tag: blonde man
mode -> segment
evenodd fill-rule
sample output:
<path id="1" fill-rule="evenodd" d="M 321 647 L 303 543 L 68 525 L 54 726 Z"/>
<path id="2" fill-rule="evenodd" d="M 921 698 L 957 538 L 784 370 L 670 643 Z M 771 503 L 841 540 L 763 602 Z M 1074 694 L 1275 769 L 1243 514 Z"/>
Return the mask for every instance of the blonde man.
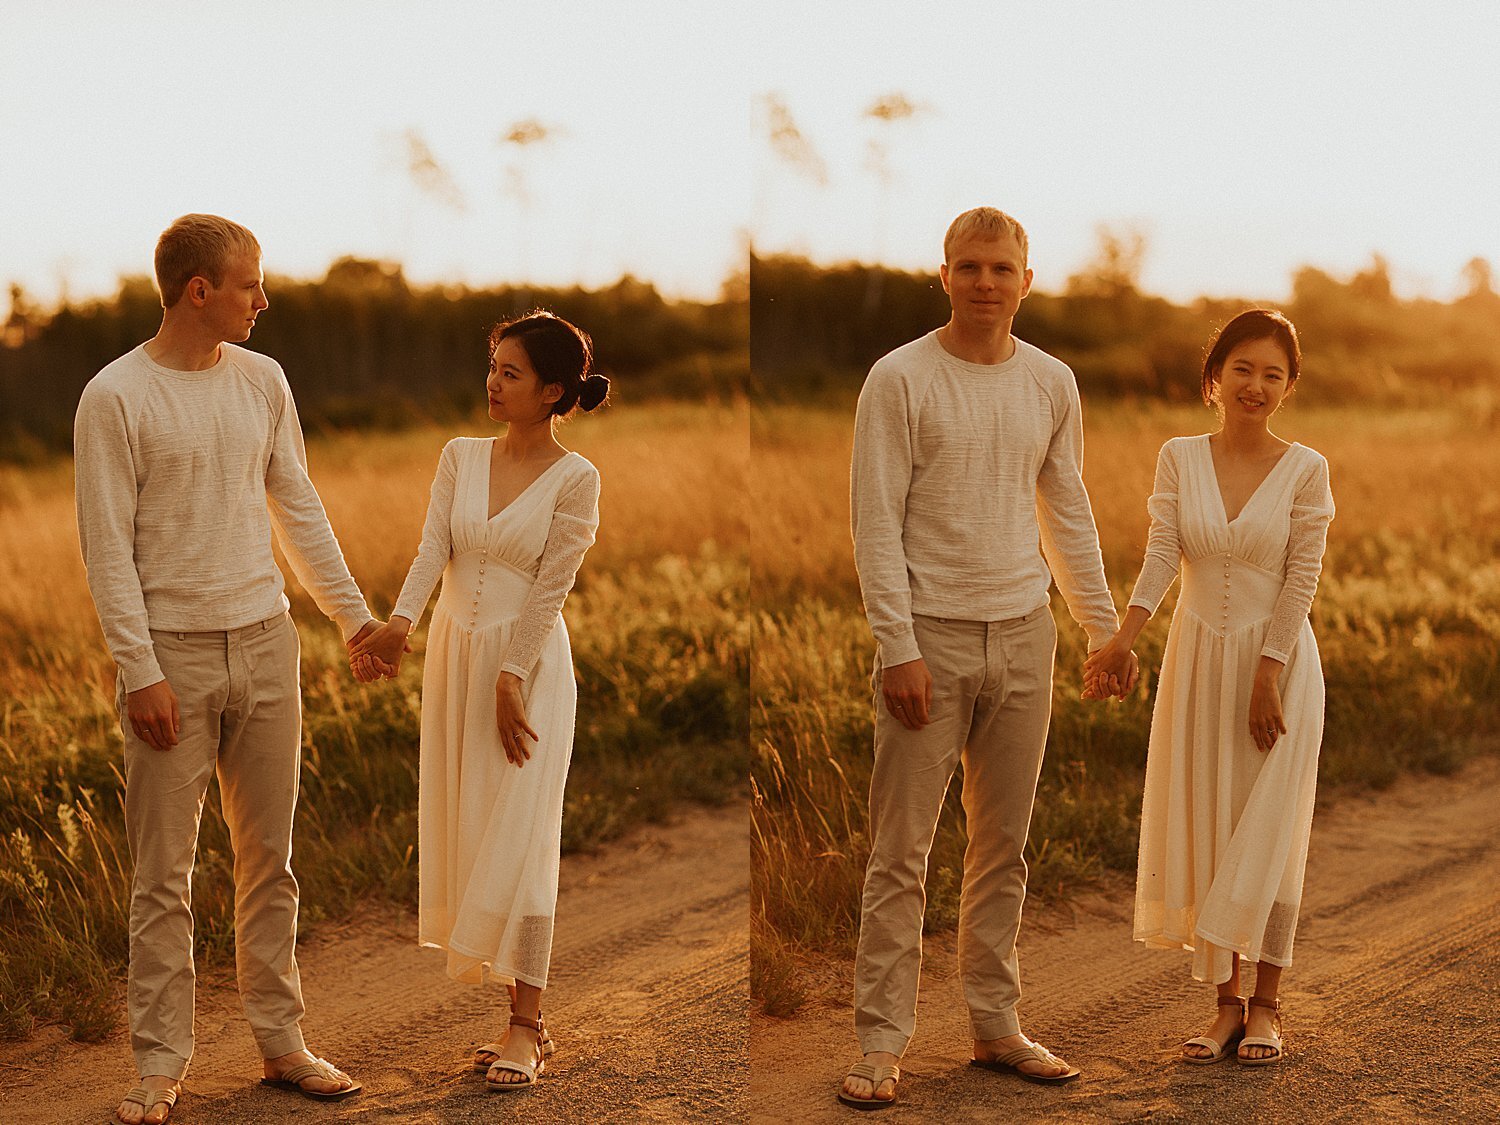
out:
<path id="1" fill-rule="evenodd" d="M 376 625 L 347 567 L 306 469 L 301 430 L 286 378 L 276 362 L 240 347 L 267 306 L 258 242 L 247 228 L 215 216 L 193 214 L 175 221 L 160 237 L 154 263 L 164 311 L 158 334 L 100 371 L 84 389 L 75 420 L 76 503 L 82 553 L 104 636 L 117 665 L 117 700 L 124 737 L 126 830 L 134 866 L 130 907 L 129 1023 L 139 1082 L 115 1111 L 120 1122 L 165 1122 L 180 1091 L 193 1049 L 194 969 L 189 887 L 204 796 L 215 772 L 235 853 L 237 972 L 243 1003 L 264 1061 L 264 1081 L 317 1098 L 343 1098 L 361 1089 L 347 1075 L 307 1052 L 300 1029 L 303 1005 L 294 948 L 298 895 L 289 860 L 300 756 L 299 643 L 271 546 L 273 529 L 303 584 L 352 645 Z"/>
<path id="2" fill-rule="evenodd" d="M 1024 847 L 1049 724 L 1056 630 L 1048 601 L 1053 578 L 1095 648 L 1112 638 L 1117 620 L 1081 475 L 1082 433 L 1077 385 L 1067 365 L 1011 335 L 1012 322 L 1032 283 L 1025 231 L 1012 217 L 987 206 L 960 214 L 946 233 L 940 277 L 953 311 L 946 325 L 876 361 L 858 398 L 850 497 L 856 560 L 866 613 L 877 643 L 875 748 L 870 803 L 871 842 L 856 966 L 855 1026 L 863 1054 L 838 1091 L 841 1101 L 867 1110 L 893 1105 L 900 1076 L 898 1062 L 914 1032 L 927 858 L 949 780 L 962 759 L 967 833 L 958 958 L 973 1029 L 973 1064 L 1046 1084 L 1070 1081 L 1080 1072 L 1022 1034 L 1017 1009 L 1020 993 L 1015 944 L 1025 890 Z"/>

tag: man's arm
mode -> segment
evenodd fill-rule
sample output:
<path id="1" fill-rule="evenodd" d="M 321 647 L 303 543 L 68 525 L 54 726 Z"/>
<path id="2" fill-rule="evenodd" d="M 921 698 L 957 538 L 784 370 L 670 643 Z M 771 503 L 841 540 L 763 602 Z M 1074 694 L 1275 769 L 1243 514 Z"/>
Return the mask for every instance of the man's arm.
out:
<path id="1" fill-rule="evenodd" d="M 885 665 L 890 667 L 920 658 L 912 621 L 910 585 L 903 541 L 904 520 L 912 473 L 910 421 L 904 387 L 894 375 L 877 365 L 864 384 L 857 405 L 851 471 L 851 516 L 855 561 L 865 610 Z"/>
<path id="2" fill-rule="evenodd" d="M 905 391 L 899 380 L 877 365 L 863 386 L 857 408 L 851 472 L 851 516 L 856 566 L 867 616 L 881 653 L 881 689 L 889 712 L 906 727 L 915 730 L 927 725 L 934 682 L 921 656 L 913 626 L 909 577 L 903 542 L 904 519 L 912 472 L 910 421 Z"/>
<path id="3" fill-rule="evenodd" d="M 363 635 L 375 622 L 347 566 L 320 499 L 307 473 L 305 445 L 290 388 L 278 367 L 277 374 L 281 397 L 280 409 L 273 420 L 273 442 L 265 483 L 274 527 L 285 554 L 300 582 L 310 593 L 321 611 L 339 626 L 346 644 Z"/>
<path id="4" fill-rule="evenodd" d="M 159 751 L 176 744 L 180 725 L 179 701 L 157 662 L 134 553 L 137 479 L 125 416 L 126 406 L 119 396 L 91 383 L 83 392 L 75 418 L 75 504 L 81 548 L 89 586 L 107 645 L 120 670 L 126 693 L 127 719 L 136 735 Z"/>
<path id="5" fill-rule="evenodd" d="M 1037 482 L 1038 510 L 1043 553 L 1073 618 L 1087 631 L 1091 651 L 1104 646 L 1118 629 L 1119 621 L 1105 577 L 1097 530 L 1082 477 L 1083 445 L 1081 403 L 1070 371 L 1057 398 L 1059 413 Z"/>

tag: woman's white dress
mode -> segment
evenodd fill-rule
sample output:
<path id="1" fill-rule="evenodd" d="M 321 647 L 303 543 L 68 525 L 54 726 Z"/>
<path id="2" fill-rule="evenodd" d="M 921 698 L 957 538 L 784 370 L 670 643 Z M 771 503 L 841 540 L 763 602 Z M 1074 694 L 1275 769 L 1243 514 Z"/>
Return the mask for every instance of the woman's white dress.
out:
<path id="1" fill-rule="evenodd" d="M 1325 458 L 1305 446 L 1293 443 L 1233 521 L 1227 519 L 1206 435 L 1171 439 L 1160 452 L 1150 510 L 1152 522 L 1145 562 L 1129 603 L 1153 613 L 1181 567 L 1182 588 L 1169 632 L 1152 717 L 1142 815 L 1134 937 L 1153 947 L 1191 950 L 1193 977 L 1217 984 L 1230 979 L 1232 954 L 1281 966 L 1290 965 L 1311 824 L 1324 713 L 1324 684 L 1317 646 L 1308 618 L 1334 509 Z M 1248 730 L 1248 712 L 1253 680 L 1263 654 L 1286 663 L 1279 680 L 1286 732 L 1267 754 L 1257 750 Z"/>
<path id="2" fill-rule="evenodd" d="M 574 733 L 576 689 L 568 635 L 560 610 L 597 526 L 598 472 L 584 457 L 570 452 L 552 465 L 505 509 L 488 519 L 490 461 L 495 439 L 457 438 L 445 445 L 432 488 L 423 539 L 393 612 L 417 622 L 440 574 L 442 587 L 428 632 L 423 682 L 419 786 L 419 943 L 447 950 L 449 976 L 468 982 L 519 980 L 540 987 L 546 984 L 557 890 L 563 796 Z M 497 728 L 495 686 L 502 669 L 521 675 L 527 720 L 540 737 L 523 767 L 508 762 Z"/>

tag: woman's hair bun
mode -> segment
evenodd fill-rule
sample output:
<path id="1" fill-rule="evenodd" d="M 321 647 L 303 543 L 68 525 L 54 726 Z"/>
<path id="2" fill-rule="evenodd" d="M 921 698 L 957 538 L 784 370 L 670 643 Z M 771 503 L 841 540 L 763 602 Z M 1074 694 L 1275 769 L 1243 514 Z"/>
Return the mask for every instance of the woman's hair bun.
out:
<path id="1" fill-rule="evenodd" d="M 589 374 L 583 382 L 578 399 L 578 405 L 585 411 L 591 411 L 603 404 L 609 395 L 610 382 L 608 378 L 596 372 Z"/>

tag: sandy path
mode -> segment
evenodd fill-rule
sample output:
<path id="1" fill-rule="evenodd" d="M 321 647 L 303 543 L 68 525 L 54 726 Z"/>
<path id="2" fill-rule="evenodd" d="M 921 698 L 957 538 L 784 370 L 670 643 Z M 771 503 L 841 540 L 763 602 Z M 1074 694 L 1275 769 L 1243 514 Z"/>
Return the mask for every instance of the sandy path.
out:
<path id="1" fill-rule="evenodd" d="M 199 981 L 196 1051 L 186 1096 L 171 1116 L 175 1123 L 386 1121 L 453 1124 L 511 1118 L 540 1122 L 659 1122 L 744 1120 L 747 1045 L 748 855 L 744 805 L 687 812 L 672 828 L 646 828 L 595 856 L 564 858 L 551 980 L 544 1008 L 558 1050 L 539 1089 L 522 1095 L 490 1094 L 480 1073 L 465 1068 L 473 1048 L 501 1031 L 503 991 L 455 985 L 442 974 L 442 954 L 415 947 L 415 917 L 371 918 L 339 928 L 325 926 L 303 943 L 299 954 L 309 1015 L 303 1026 L 310 1046 L 362 1079 L 365 1093 L 340 1105 L 326 1105 L 258 1087 L 258 1059 L 231 980 Z M 24 1044 L 0 1044 L 0 1121 L 104 1122 L 133 1078 L 125 1035 L 88 1048 L 67 1042 L 56 1029 Z"/>
<path id="2" fill-rule="evenodd" d="M 1474 762 L 1457 777 L 1409 779 L 1377 797 L 1348 797 L 1316 818 L 1295 961 L 1283 984 L 1289 1055 L 1280 1068 L 1192 1067 L 1175 1062 L 1179 1044 L 1212 1018 L 1207 987 L 1190 981 L 1186 955 L 1146 950 L 1130 942 L 1130 887 L 1030 915 L 1021 931 L 1026 1030 L 1082 1067 L 1085 1077 L 1065 1088 L 1044 1088 L 968 1068 L 968 1029 L 951 934 L 929 942 L 916 1036 L 908 1053 L 901 1105 L 878 1115 L 881 1122 L 1051 1121 L 1251 1122 L 1500 1121 L 1500 759 Z M 835 1087 L 855 1053 L 848 996 L 850 965 L 840 964 L 833 988 L 838 998 L 809 1006 L 793 1020 L 752 1020 L 752 1121 L 852 1121 L 854 1116 L 834 1100 Z"/>

